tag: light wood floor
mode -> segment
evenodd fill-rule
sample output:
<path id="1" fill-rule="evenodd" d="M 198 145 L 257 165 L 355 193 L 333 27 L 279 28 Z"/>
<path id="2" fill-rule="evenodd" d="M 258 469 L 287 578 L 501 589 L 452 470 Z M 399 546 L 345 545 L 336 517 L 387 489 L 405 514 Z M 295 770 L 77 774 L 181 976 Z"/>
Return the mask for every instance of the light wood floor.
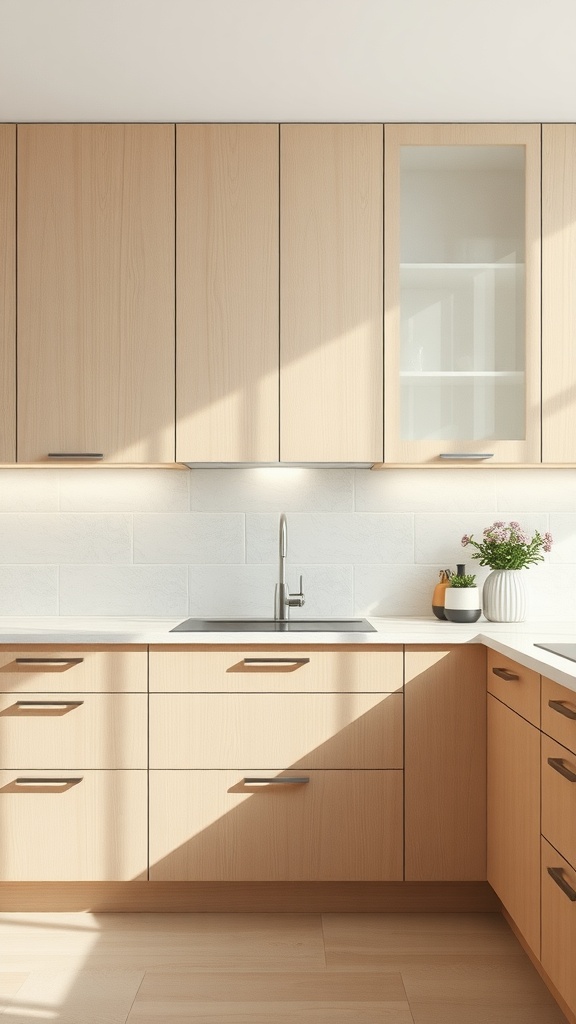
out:
<path id="1" fill-rule="evenodd" d="M 500 914 L 327 914 L 30 914 L 0 913 L 0 1015 L 7 1024 L 28 1024 L 44 1020 L 67 1024 L 250 1024 L 564 1024 L 565 1020 Z"/>

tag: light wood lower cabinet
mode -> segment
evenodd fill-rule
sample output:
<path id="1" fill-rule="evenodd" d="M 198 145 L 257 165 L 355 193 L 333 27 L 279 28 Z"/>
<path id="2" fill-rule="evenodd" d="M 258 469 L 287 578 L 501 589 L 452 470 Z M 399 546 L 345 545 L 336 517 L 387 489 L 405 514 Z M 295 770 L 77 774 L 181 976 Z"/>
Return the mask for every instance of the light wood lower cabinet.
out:
<path id="1" fill-rule="evenodd" d="M 449 647 L 440 645 L 405 647 L 405 879 L 411 881 L 450 881 L 484 880 L 486 876 L 486 755 L 485 650 L 481 645 L 461 645 Z"/>
<path id="2" fill-rule="evenodd" d="M 150 692 L 283 692 L 364 693 L 403 692 L 403 648 L 399 645 L 387 645 L 381 648 L 371 646 L 369 650 L 359 650 L 357 646 L 336 645 L 331 648 L 312 647 L 281 649 L 276 645 L 272 646 L 223 648 L 167 645 L 151 647 L 149 656 Z"/>
<path id="3" fill-rule="evenodd" d="M 128 646 L 116 645 L 109 649 L 84 645 L 48 646 L 28 645 L 24 646 L 2 645 L 0 649 L 0 693 L 94 693 L 147 692 L 147 650 L 145 646 Z"/>
<path id="4" fill-rule="evenodd" d="M 227 693 L 223 694 L 150 694 L 150 768 L 237 768 L 247 763 L 273 765 L 277 770 L 288 765 L 292 767 L 354 769 L 403 767 L 403 694 L 282 694 Z"/>
<path id="5" fill-rule="evenodd" d="M 487 652 L 487 691 L 538 728 L 540 725 L 540 675 L 534 671 L 520 665 L 509 658 L 489 648 Z"/>
<path id="6" fill-rule="evenodd" d="M 145 879 L 147 870 L 147 771 L 86 771 L 68 772 L 22 769 L 16 772 L 0 771 L 0 881 L 92 881 Z"/>
<path id="7" fill-rule="evenodd" d="M 576 1014 L 576 867 L 564 859 L 546 840 L 542 838 L 542 943 L 541 962 L 549 977 L 572 1012 Z"/>
<path id="8" fill-rule="evenodd" d="M 540 954 L 540 912 L 539 889 L 540 859 L 540 734 L 538 730 L 491 695 L 488 695 L 488 830 L 488 880 L 536 956 Z"/>
<path id="9" fill-rule="evenodd" d="M 541 830 L 543 836 L 572 863 L 576 865 L 576 755 L 543 735 L 541 752 L 542 810 Z"/>
<path id="10" fill-rule="evenodd" d="M 261 881 L 402 880 L 402 771 L 271 771 L 247 768 L 242 771 L 150 771 L 150 880 Z M 310 781 L 279 782 L 249 782 L 279 777 Z"/>
<path id="11" fill-rule="evenodd" d="M 2 766 L 10 769 L 24 764 L 27 768 L 65 770 L 73 768 L 94 769 L 147 769 L 147 694 L 107 694 L 57 693 L 0 695 L 0 745 Z"/>

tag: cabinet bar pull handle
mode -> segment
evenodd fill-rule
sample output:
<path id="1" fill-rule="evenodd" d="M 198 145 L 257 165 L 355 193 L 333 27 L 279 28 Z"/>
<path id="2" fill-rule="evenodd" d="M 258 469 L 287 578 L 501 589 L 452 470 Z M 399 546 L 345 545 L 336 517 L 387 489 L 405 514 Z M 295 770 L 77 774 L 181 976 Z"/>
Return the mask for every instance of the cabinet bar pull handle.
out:
<path id="1" fill-rule="evenodd" d="M 282 665 L 301 665 L 308 664 L 311 660 L 308 658 L 245 658 L 242 663 L 247 667 L 263 667 L 267 666 L 274 667 Z"/>
<path id="2" fill-rule="evenodd" d="M 82 459 L 99 460 L 104 458 L 104 454 L 95 452 L 48 452 L 48 458 L 57 459 Z"/>
<path id="3" fill-rule="evenodd" d="M 571 720 L 576 720 L 576 712 L 567 707 L 564 701 L 549 700 L 548 704 L 550 708 L 559 713 L 563 715 Z"/>
<path id="4" fill-rule="evenodd" d="M 548 867 L 547 869 L 548 873 L 559 887 L 572 902 L 576 902 L 576 892 L 564 878 L 562 874 L 562 868 L 554 868 Z"/>
<path id="5" fill-rule="evenodd" d="M 32 701 L 18 700 L 16 702 L 16 706 L 23 709 L 46 708 L 75 708 L 80 706 L 85 702 L 81 700 L 77 701 Z"/>
<path id="6" fill-rule="evenodd" d="M 82 663 L 85 660 L 82 658 L 16 658 L 14 663 L 22 665 L 26 664 L 33 665 L 74 665 Z"/>
<path id="7" fill-rule="evenodd" d="M 14 780 L 15 785 L 22 786 L 51 786 L 74 785 L 80 783 L 84 777 L 49 778 L 41 777 L 34 778 L 30 777 L 19 777 Z"/>
<path id="8" fill-rule="evenodd" d="M 562 758 L 548 758 L 547 763 L 556 771 L 569 781 L 572 782 L 576 782 L 576 774 L 565 765 Z"/>
<path id="9" fill-rule="evenodd" d="M 492 667 L 492 673 L 506 681 L 512 681 L 519 680 L 520 677 L 516 674 L 515 674 L 504 668 L 498 667 Z"/>
<path id="10" fill-rule="evenodd" d="M 494 453 L 440 453 L 439 458 L 446 460 L 486 460 L 494 457 Z"/>
<path id="11" fill-rule="evenodd" d="M 309 777 L 247 777 L 243 779 L 244 784 L 248 785 L 261 784 L 282 784 L 295 785 L 306 784 L 310 781 Z"/>

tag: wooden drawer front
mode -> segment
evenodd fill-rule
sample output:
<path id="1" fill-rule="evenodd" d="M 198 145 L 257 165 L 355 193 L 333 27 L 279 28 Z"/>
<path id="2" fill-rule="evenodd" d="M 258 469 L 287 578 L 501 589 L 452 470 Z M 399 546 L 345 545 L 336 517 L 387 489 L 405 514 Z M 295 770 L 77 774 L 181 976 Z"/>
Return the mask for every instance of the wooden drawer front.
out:
<path id="1" fill-rule="evenodd" d="M 265 649 L 238 648 L 225 650 L 163 647 L 150 648 L 150 692 L 211 692 L 218 691 L 241 692 L 395 692 L 403 687 L 403 655 L 401 646 L 390 646 L 383 650 L 338 650 L 282 649 L 276 646 Z"/>
<path id="2" fill-rule="evenodd" d="M 0 765 L 4 769 L 27 768 L 67 769 L 71 768 L 94 769 L 147 768 L 147 696 L 143 694 L 76 694 L 72 693 L 34 694 L 26 693 L 24 699 L 20 694 L 0 695 Z"/>
<path id="3" fill-rule="evenodd" d="M 119 692 L 147 692 L 147 656 L 146 647 L 116 647 L 112 650 L 92 649 L 79 645 L 60 647 L 39 647 L 31 645 L 19 648 L 2 645 L 0 649 L 0 692 L 64 693 Z"/>
<path id="4" fill-rule="evenodd" d="M 316 771 L 275 773 L 265 770 L 247 769 L 239 771 L 186 772 L 156 771 L 150 772 L 150 880 L 258 881 L 343 880 L 401 880 L 403 864 L 402 809 L 402 771 Z M 244 778 L 307 777 L 308 783 L 244 783 Z"/>
<path id="5" fill-rule="evenodd" d="M 403 768 L 403 698 L 401 694 L 248 694 L 150 694 L 150 766 L 154 768 L 238 768 L 247 763 L 273 765 L 277 770 L 291 766 L 337 769 L 374 768 Z"/>
<path id="6" fill-rule="evenodd" d="M 503 655 L 489 649 L 487 653 L 487 688 L 489 692 L 530 722 L 538 727 L 540 726 L 540 678 L 539 674 L 522 666 Z"/>
<path id="7" fill-rule="evenodd" d="M 573 1013 L 576 1013 L 576 973 L 575 960 L 576 938 L 576 868 L 563 858 L 543 839 L 542 844 L 542 945 L 541 962 L 549 977 L 569 1006 Z M 549 868 L 556 873 L 556 878 L 567 888 L 565 892 L 550 875 Z"/>
<path id="8" fill-rule="evenodd" d="M 0 879 L 4 881 L 82 881 L 146 879 L 147 859 L 147 773 L 143 771 L 89 771 L 76 774 L 48 771 L 37 772 L 29 769 L 18 772 L 0 772 Z M 16 779 L 56 780 L 52 782 L 18 783 Z M 75 778 L 82 781 L 56 781 Z"/>
<path id="9" fill-rule="evenodd" d="M 576 865 L 576 755 L 543 735 L 542 740 L 542 833 L 552 845 L 564 855 L 572 864 Z"/>
<path id="10" fill-rule="evenodd" d="M 571 751 L 576 753 L 576 692 L 569 689 L 545 677 L 542 677 L 542 730 Z"/>

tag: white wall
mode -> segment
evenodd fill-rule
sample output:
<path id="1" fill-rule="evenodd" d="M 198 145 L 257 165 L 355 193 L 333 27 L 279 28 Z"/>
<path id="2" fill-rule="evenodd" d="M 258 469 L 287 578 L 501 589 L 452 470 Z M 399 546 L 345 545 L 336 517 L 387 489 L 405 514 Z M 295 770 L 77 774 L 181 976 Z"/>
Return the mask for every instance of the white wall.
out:
<path id="1" fill-rule="evenodd" d="M 576 52 L 576 17 L 573 0 L 487 0 L 480 3 L 467 0 L 0 0 L 0 120 L 145 120 L 249 120 L 570 121 L 575 118 Z"/>
<path id="2" fill-rule="evenodd" d="M 0 471 L 0 615 L 43 615 L 264 616 L 272 614 L 274 583 L 277 577 L 278 512 L 287 512 L 289 532 L 289 582 L 295 590 L 303 573 L 307 615 L 331 617 L 355 615 L 431 615 L 430 601 L 438 570 L 466 560 L 469 571 L 476 571 L 468 549 L 460 547 L 463 533 L 479 534 L 496 519 L 517 520 L 529 530 L 551 531 L 556 542 L 545 563 L 525 571 L 530 600 L 529 618 L 566 621 L 576 617 L 576 473 L 562 470 L 388 470 L 384 471 L 277 469 L 213 470 L 4 470 Z M 488 570 L 478 570 L 482 581 Z"/>

